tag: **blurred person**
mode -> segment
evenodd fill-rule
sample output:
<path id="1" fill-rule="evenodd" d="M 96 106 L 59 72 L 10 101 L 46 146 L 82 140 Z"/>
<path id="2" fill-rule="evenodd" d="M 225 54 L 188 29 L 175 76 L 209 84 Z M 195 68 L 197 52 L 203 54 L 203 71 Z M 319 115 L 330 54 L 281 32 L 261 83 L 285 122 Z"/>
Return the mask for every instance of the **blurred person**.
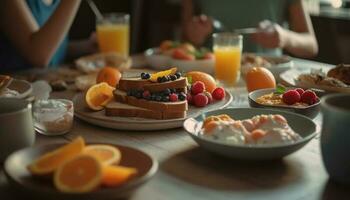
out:
<path id="1" fill-rule="evenodd" d="M 182 32 L 184 39 L 198 46 L 203 45 L 211 36 L 214 30 L 213 23 L 213 17 L 222 23 L 224 31 L 244 28 L 257 27 L 259 31 L 250 35 L 244 35 L 244 51 L 268 54 L 277 56 L 282 55 L 282 49 L 295 56 L 302 57 L 312 57 L 316 55 L 318 51 L 318 46 L 317 42 L 309 15 L 305 9 L 302 0 L 223 0 L 219 1 L 205 0 L 182 0 Z M 196 2 L 200 7 L 202 11 L 205 15 L 195 16 L 193 9 Z"/>
<path id="2" fill-rule="evenodd" d="M 68 42 L 67 34 L 71 26 L 82 0 L 2 0 L 0 3 L 0 71 L 9 71 L 29 69 L 34 67 L 39 68 L 43 68 L 47 66 L 56 66 L 62 63 L 66 57 L 76 57 L 81 55 L 95 52 L 97 48 L 94 34 L 87 40 L 76 41 Z"/>

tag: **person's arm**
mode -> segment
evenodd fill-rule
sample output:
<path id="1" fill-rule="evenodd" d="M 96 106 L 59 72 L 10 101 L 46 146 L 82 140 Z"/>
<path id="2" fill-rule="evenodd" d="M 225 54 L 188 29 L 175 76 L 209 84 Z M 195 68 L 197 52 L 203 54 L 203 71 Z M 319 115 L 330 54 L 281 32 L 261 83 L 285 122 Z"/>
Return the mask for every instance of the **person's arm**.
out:
<path id="1" fill-rule="evenodd" d="M 303 5 L 302 0 L 298 0 L 289 6 L 289 22 L 291 30 L 287 30 L 283 28 L 277 24 L 272 24 L 268 21 L 264 21 L 260 23 L 259 28 L 263 28 L 263 31 L 252 35 L 252 37 L 257 43 L 266 48 L 282 48 L 293 55 L 300 57 L 312 57 L 316 55 L 318 51 L 318 46 L 312 25 L 311 20 Z M 265 28 L 264 25 L 268 24 Z"/>
<path id="2" fill-rule="evenodd" d="M 0 25 L 0 29 L 16 48 L 31 65 L 38 67 L 43 67 L 47 65 L 63 40 L 71 25 L 80 4 L 81 0 L 62 0 L 55 11 L 45 24 L 40 28 L 34 18 L 29 8 L 24 0 L 4 0 L 1 4 Z"/>
<path id="3" fill-rule="evenodd" d="M 88 54 L 92 54 L 97 52 L 98 50 L 98 45 L 96 39 L 96 34 L 97 33 L 93 32 L 88 39 L 76 40 L 70 41 L 68 45 L 67 54 L 67 59 L 69 60 L 74 59 L 81 56 Z"/>

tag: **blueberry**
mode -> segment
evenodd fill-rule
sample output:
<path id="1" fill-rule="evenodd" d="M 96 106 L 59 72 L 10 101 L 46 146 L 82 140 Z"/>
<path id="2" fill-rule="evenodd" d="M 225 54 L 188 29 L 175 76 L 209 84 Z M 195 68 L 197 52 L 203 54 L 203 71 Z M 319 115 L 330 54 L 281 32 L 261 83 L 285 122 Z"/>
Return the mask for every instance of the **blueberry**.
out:
<path id="1" fill-rule="evenodd" d="M 162 81 L 160 82 L 167 82 L 168 81 L 166 77 L 167 76 L 163 76 L 161 79 Z"/>
<path id="2" fill-rule="evenodd" d="M 161 101 L 162 99 L 162 97 L 160 96 L 156 96 L 155 99 L 157 101 Z"/>
<path id="3" fill-rule="evenodd" d="M 173 81 L 175 81 L 177 78 L 177 76 L 175 75 L 170 75 L 170 79 Z"/>
<path id="4" fill-rule="evenodd" d="M 163 93 L 165 96 L 169 96 L 169 95 L 171 92 L 171 90 L 167 88 L 167 89 L 164 90 Z"/>
<path id="5" fill-rule="evenodd" d="M 150 96 L 150 100 L 155 101 L 156 100 L 156 96 L 157 95 L 153 94 Z"/>
<path id="6" fill-rule="evenodd" d="M 162 81 L 162 77 L 158 77 L 157 80 L 158 83 L 161 83 Z"/>
<path id="7" fill-rule="evenodd" d="M 163 96 L 162 99 L 163 102 L 168 102 L 169 100 L 169 96 Z"/>
<path id="8" fill-rule="evenodd" d="M 141 79 L 145 74 L 143 71 L 141 74 Z"/>
<path id="9" fill-rule="evenodd" d="M 176 89 L 175 88 L 171 88 L 173 89 L 170 89 L 171 94 L 172 93 L 176 93 Z"/>
<path id="10" fill-rule="evenodd" d="M 187 97 L 185 93 L 181 92 L 178 96 L 179 100 L 183 101 L 186 100 L 186 96 Z"/>
<path id="11" fill-rule="evenodd" d="M 175 75 L 178 79 L 179 78 L 181 77 L 181 73 L 180 72 L 176 72 Z"/>
<path id="12" fill-rule="evenodd" d="M 151 75 L 149 73 L 145 73 L 144 78 L 145 79 L 150 79 Z"/>

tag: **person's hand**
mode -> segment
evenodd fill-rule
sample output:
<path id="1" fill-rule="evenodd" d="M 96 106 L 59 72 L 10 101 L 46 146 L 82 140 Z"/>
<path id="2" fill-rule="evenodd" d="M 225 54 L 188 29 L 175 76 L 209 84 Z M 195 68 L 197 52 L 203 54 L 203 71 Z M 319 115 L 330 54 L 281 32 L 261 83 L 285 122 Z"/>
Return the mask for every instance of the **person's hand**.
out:
<path id="1" fill-rule="evenodd" d="M 268 48 L 284 48 L 286 43 L 285 38 L 285 30 L 279 25 L 270 21 L 266 20 L 260 22 L 258 28 L 258 32 L 252 35 L 252 38 L 255 42 L 263 47 Z"/>
<path id="2" fill-rule="evenodd" d="M 198 46 L 204 43 L 208 36 L 209 35 L 211 34 L 213 30 L 212 19 L 204 15 L 200 15 L 200 16 L 193 17 L 191 20 L 184 25 L 184 35 L 188 41 L 194 44 L 194 45 Z"/>

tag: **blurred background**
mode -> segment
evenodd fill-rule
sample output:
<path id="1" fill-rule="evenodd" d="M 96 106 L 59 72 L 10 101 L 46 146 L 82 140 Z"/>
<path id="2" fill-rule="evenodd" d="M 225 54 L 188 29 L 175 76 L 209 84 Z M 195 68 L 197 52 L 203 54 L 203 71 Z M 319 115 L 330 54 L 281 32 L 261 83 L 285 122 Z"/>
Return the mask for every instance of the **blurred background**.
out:
<path id="1" fill-rule="evenodd" d="M 159 45 L 160 42 L 166 39 L 180 39 L 180 22 L 181 0 L 96 0 L 95 2 L 102 12 L 126 12 L 131 14 L 131 53 L 140 53 L 148 48 Z M 319 46 L 319 54 L 314 60 L 332 64 L 345 63 L 350 63 L 350 0 L 304 0 L 311 17 Z M 83 3 L 81 6 L 70 32 L 70 38 L 74 39 L 87 38 L 95 28 L 95 17 L 86 3 Z"/>

